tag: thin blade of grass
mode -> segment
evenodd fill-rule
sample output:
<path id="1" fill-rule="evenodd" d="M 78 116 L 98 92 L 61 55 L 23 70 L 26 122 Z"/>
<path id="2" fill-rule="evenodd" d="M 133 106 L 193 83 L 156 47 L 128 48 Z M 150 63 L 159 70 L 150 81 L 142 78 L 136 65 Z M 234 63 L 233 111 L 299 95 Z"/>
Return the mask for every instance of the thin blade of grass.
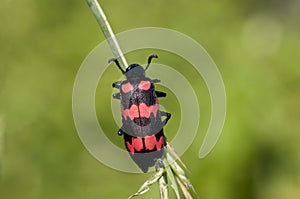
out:
<path id="1" fill-rule="evenodd" d="M 172 162 L 170 165 L 170 166 L 176 177 L 186 188 L 188 191 L 191 188 L 195 194 L 196 196 L 197 194 L 189 179 L 186 175 L 184 171 L 176 161 L 174 161 L 173 157 L 168 153 L 166 153 L 167 160 L 170 162 Z"/>
<path id="2" fill-rule="evenodd" d="M 176 180 L 174 174 L 171 169 L 170 166 L 167 166 L 166 169 L 167 175 L 170 180 L 172 189 L 173 189 L 176 195 L 177 199 L 180 199 L 179 189 L 178 188 Z"/>
<path id="3" fill-rule="evenodd" d="M 186 199 L 192 199 L 192 197 L 189 192 L 188 189 L 181 181 L 177 176 L 176 179 L 180 187 L 185 198 Z"/>
<path id="4" fill-rule="evenodd" d="M 165 171 L 162 176 L 159 179 L 159 183 L 160 193 L 161 199 L 166 199 L 170 198 L 168 196 L 168 183 L 167 174 Z"/>
<path id="5" fill-rule="evenodd" d="M 175 162 L 176 163 L 171 164 L 172 171 L 175 173 L 176 177 L 178 177 L 179 180 L 185 185 L 187 189 L 191 188 L 194 192 L 194 189 L 189 179 L 186 175 L 183 169 Z"/>
<path id="6" fill-rule="evenodd" d="M 113 31 L 100 5 L 97 0 L 86 0 L 98 23 L 113 53 L 113 54 L 118 61 L 121 66 L 122 67 L 126 69 L 128 66 L 126 60 Z"/>
<path id="7" fill-rule="evenodd" d="M 165 170 L 163 169 L 165 168 L 162 168 L 158 169 L 152 177 L 144 183 L 136 193 L 132 195 L 127 199 L 129 199 L 133 197 L 141 195 L 147 192 L 148 191 L 149 191 L 151 185 L 158 181 L 161 177 L 163 174 Z"/>
<path id="8" fill-rule="evenodd" d="M 181 159 L 174 148 L 167 142 L 167 143 L 166 147 L 168 152 L 170 152 L 170 154 L 177 160 L 173 160 L 175 161 L 178 160 L 187 171 L 190 172 L 187 167 Z"/>

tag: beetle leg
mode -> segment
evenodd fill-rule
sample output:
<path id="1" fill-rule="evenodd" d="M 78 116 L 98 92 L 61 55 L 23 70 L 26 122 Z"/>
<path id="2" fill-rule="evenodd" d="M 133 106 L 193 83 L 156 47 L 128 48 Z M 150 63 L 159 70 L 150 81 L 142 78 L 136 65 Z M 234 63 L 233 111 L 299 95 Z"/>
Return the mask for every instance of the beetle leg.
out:
<path id="1" fill-rule="evenodd" d="M 115 93 L 111 96 L 115 99 L 120 99 L 120 93 Z"/>
<path id="2" fill-rule="evenodd" d="M 120 137 L 121 136 L 124 134 L 124 131 L 120 128 L 117 133 Z"/>
<path id="3" fill-rule="evenodd" d="M 152 78 L 151 83 L 159 83 L 161 81 L 158 79 L 153 79 Z"/>
<path id="4" fill-rule="evenodd" d="M 166 97 L 166 93 L 161 91 L 155 91 L 155 93 L 157 96 L 158 97 Z"/>
<path id="5" fill-rule="evenodd" d="M 118 81 L 120 82 L 114 82 L 112 85 L 113 88 L 120 88 L 120 87 L 122 83 L 122 81 Z"/>
<path id="6" fill-rule="evenodd" d="M 161 111 L 160 110 L 161 116 L 165 116 L 166 118 L 167 119 L 163 120 L 163 123 L 162 121 L 163 125 L 166 125 L 168 121 L 171 117 L 171 114 L 167 112 Z"/>

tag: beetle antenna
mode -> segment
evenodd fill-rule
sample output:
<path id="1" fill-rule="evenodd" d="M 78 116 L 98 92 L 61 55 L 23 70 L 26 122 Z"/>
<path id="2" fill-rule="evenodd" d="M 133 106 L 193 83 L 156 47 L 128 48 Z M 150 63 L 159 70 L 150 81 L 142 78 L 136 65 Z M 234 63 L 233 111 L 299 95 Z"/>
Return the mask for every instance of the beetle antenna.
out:
<path id="1" fill-rule="evenodd" d="M 121 70 L 122 74 L 126 73 L 125 72 L 120 65 L 117 59 L 116 58 L 112 58 L 110 59 L 109 59 L 108 63 L 115 62 L 115 63 L 120 70 Z"/>
<path id="2" fill-rule="evenodd" d="M 147 70 L 150 65 L 151 62 L 153 58 L 157 58 L 159 57 L 155 54 L 153 54 L 149 56 L 148 59 L 148 63 L 145 69 L 145 72 Z"/>

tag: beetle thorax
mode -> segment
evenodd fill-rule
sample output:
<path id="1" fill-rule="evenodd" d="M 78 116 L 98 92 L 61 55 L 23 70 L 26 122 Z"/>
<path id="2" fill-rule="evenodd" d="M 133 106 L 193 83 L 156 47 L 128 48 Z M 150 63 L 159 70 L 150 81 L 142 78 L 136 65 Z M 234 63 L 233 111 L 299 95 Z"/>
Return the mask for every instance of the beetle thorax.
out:
<path id="1" fill-rule="evenodd" d="M 143 67 L 138 64 L 131 64 L 126 70 L 125 75 L 127 79 L 133 79 L 138 78 L 145 77 L 145 71 Z"/>

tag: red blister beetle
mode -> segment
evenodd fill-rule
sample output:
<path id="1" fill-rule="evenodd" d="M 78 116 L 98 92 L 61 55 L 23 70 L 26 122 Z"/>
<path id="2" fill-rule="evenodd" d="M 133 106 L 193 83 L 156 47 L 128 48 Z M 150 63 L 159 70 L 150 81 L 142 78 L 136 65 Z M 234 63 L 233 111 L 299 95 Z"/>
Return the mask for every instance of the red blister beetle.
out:
<path id="1" fill-rule="evenodd" d="M 161 159 L 164 154 L 164 148 L 166 144 L 166 138 L 164 134 L 163 127 L 167 123 L 171 116 L 171 114 L 160 110 L 158 100 L 159 97 L 166 97 L 166 93 L 160 91 L 156 91 L 154 84 L 161 81 L 157 79 L 151 79 L 145 76 L 145 71 L 149 68 L 152 58 L 158 58 L 158 55 L 150 55 L 148 59 L 148 63 L 145 69 L 140 64 L 132 64 L 124 71 L 115 57 L 108 62 L 114 61 L 118 67 L 125 76 L 126 80 L 116 82 L 112 84 L 113 87 L 119 89 L 120 92 L 113 94 L 113 98 L 120 100 L 122 119 L 122 125 L 117 134 L 124 137 L 125 145 L 131 157 L 143 172 L 147 172 L 150 167 L 154 166 L 157 159 Z M 161 117 L 165 117 L 164 121 Z"/>

